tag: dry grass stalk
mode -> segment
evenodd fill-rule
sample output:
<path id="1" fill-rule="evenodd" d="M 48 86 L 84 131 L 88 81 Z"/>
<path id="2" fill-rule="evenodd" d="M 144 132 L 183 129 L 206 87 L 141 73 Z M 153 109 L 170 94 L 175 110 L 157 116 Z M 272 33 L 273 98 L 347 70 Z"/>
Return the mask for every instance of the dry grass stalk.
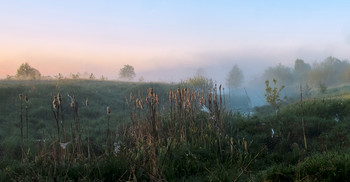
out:
<path id="1" fill-rule="evenodd" d="M 23 131 L 23 95 L 21 94 L 19 94 L 20 108 L 20 129 L 21 145 L 21 153 L 22 163 L 24 160 L 24 149 L 23 144 L 24 146 Z"/>
<path id="2" fill-rule="evenodd" d="M 106 144 L 105 144 L 106 146 L 105 151 L 106 155 L 109 155 L 109 142 L 110 144 L 109 139 L 110 132 L 109 129 L 110 116 L 111 110 L 109 106 L 106 108 L 107 118 L 107 122 L 106 137 Z"/>
<path id="3" fill-rule="evenodd" d="M 28 106 L 29 100 L 27 96 L 25 96 L 25 103 L 26 103 L 25 107 L 26 113 L 26 118 L 25 116 L 26 120 L 26 156 L 30 155 L 29 154 L 29 150 L 30 152 L 29 147 L 29 142 L 28 144 L 29 140 L 28 133 L 29 128 L 28 123 Z"/>

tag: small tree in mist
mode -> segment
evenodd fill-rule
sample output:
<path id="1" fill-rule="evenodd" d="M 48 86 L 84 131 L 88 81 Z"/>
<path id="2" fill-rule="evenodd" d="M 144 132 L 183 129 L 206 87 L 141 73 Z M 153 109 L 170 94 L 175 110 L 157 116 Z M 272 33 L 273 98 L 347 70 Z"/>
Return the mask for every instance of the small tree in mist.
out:
<path id="1" fill-rule="evenodd" d="M 103 75 L 102 75 L 100 79 L 100 80 L 104 81 L 109 79 Z"/>
<path id="2" fill-rule="evenodd" d="M 212 79 L 211 78 L 207 78 L 205 70 L 202 68 L 198 68 L 194 76 L 189 78 L 185 80 L 180 82 L 180 87 L 187 87 L 195 91 L 200 92 L 204 92 L 205 94 L 214 87 L 214 83 Z"/>
<path id="3" fill-rule="evenodd" d="M 95 80 L 96 78 L 94 74 L 92 72 L 89 77 L 90 80 Z"/>
<path id="4" fill-rule="evenodd" d="M 183 81 L 180 83 L 181 87 L 188 87 L 194 90 L 199 92 L 201 91 L 205 93 L 213 88 L 214 84 L 213 80 L 209 78 L 207 78 L 201 75 L 196 75 L 196 76 L 186 79 L 188 80 Z"/>
<path id="5" fill-rule="evenodd" d="M 56 79 L 61 80 L 64 78 L 63 74 L 61 73 L 57 74 L 59 75 L 54 76 Z"/>
<path id="6" fill-rule="evenodd" d="M 32 67 L 26 62 L 27 63 L 23 63 L 17 70 L 17 72 L 16 77 L 22 79 L 37 79 L 41 78 L 41 76 L 40 72 L 36 69 Z"/>
<path id="7" fill-rule="evenodd" d="M 237 88 L 242 85 L 244 77 L 243 74 L 242 70 L 239 68 L 237 64 L 235 64 L 230 71 L 228 75 L 226 81 L 226 85 L 227 83 L 228 88 Z"/>
<path id="8" fill-rule="evenodd" d="M 71 73 L 71 78 L 74 79 L 80 79 L 80 73 L 79 72 L 75 74 L 73 73 Z"/>
<path id="9" fill-rule="evenodd" d="M 264 71 L 262 77 L 264 80 L 268 80 L 276 78 L 280 79 L 279 80 L 280 84 L 288 85 L 292 84 L 294 80 L 293 81 L 293 76 L 291 68 L 290 68 L 279 63 L 278 65 L 274 67 L 270 67 Z"/>
<path id="10" fill-rule="evenodd" d="M 265 90 L 265 94 L 266 102 L 269 103 L 274 110 L 276 114 L 277 117 L 278 113 L 278 112 L 282 102 L 282 98 L 281 100 L 280 95 L 281 91 L 286 87 L 283 85 L 279 88 L 277 88 L 277 80 L 275 79 L 273 79 L 273 89 L 270 85 L 270 84 L 269 80 L 266 80 L 265 83 L 266 86 Z"/>
<path id="11" fill-rule="evenodd" d="M 242 70 L 239 68 L 237 64 L 235 64 L 230 71 L 226 79 L 226 84 L 229 89 L 229 95 L 230 105 L 232 105 L 231 100 L 231 89 L 233 88 L 237 88 L 241 86 L 243 82 L 244 77 L 243 74 Z"/>
<path id="12" fill-rule="evenodd" d="M 128 65 L 124 65 L 124 67 L 120 69 L 119 76 L 121 79 L 131 81 L 136 75 L 134 69 L 134 67 L 130 65 L 126 64 Z"/>
<path id="13" fill-rule="evenodd" d="M 294 75 L 295 81 L 302 82 L 304 82 L 308 74 L 311 70 L 311 65 L 304 62 L 304 60 L 300 59 L 296 59 L 295 63 L 294 64 Z"/>
<path id="14" fill-rule="evenodd" d="M 138 81 L 140 82 L 144 82 L 144 77 L 142 76 L 140 77 L 139 77 Z"/>

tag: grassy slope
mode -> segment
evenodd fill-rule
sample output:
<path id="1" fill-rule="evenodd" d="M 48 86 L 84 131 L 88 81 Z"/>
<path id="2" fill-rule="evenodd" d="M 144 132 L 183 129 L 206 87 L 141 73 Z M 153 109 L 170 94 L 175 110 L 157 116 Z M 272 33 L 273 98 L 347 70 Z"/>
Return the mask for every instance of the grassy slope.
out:
<path id="1" fill-rule="evenodd" d="M 52 110 L 52 104 L 53 98 L 59 91 L 62 95 L 63 99 L 66 127 L 70 127 L 70 125 L 73 121 L 73 113 L 70 107 L 70 98 L 66 95 L 75 96 L 78 102 L 80 119 L 85 131 L 89 130 L 91 136 L 104 136 L 107 118 L 106 113 L 106 107 L 108 106 L 112 109 L 111 116 L 111 128 L 114 128 L 118 123 L 123 122 L 129 118 L 129 110 L 125 100 L 131 92 L 145 91 L 151 87 L 163 93 L 167 93 L 171 86 L 167 84 L 151 83 L 132 83 L 108 81 L 74 80 L 46 81 L 8 81 L 2 80 L 0 83 L 0 131 L 1 151 L 0 155 L 3 157 L 7 154 L 15 154 L 18 149 L 17 141 L 19 141 L 20 133 L 19 125 L 20 121 L 20 109 L 19 94 L 23 94 L 23 96 L 28 96 L 29 100 L 28 107 L 29 129 L 29 141 L 34 143 L 36 139 L 49 138 L 52 133 L 56 132 L 55 128 L 56 124 Z M 23 100 L 23 122 L 25 122 L 25 103 Z M 87 98 L 89 102 L 89 107 L 84 106 Z M 103 141 L 103 137 L 94 139 Z"/>
<path id="2" fill-rule="evenodd" d="M 248 167 L 248 171 L 243 174 L 240 179 L 249 181 L 249 179 L 259 180 L 288 181 L 304 179 L 312 181 L 333 180 L 343 180 L 349 177 L 350 167 L 346 164 L 350 164 L 350 127 L 349 116 L 350 102 L 347 98 L 347 85 L 335 88 L 329 88 L 328 96 L 335 96 L 340 89 L 342 97 L 330 100 L 314 99 L 307 101 L 304 106 L 308 150 L 304 151 L 300 114 L 300 108 L 298 103 L 289 105 L 283 108 L 279 118 L 273 116 L 255 116 L 251 118 L 243 117 L 238 114 L 230 114 L 224 117 L 227 123 L 226 134 L 234 138 L 234 148 L 235 154 L 228 158 L 223 157 L 217 158 L 218 154 L 201 147 L 181 145 L 168 154 L 169 158 L 164 158 L 165 164 L 163 174 L 170 180 L 196 180 L 200 181 L 219 178 L 223 181 L 236 178 L 243 167 Z M 51 109 L 52 98 L 60 91 L 63 95 L 63 102 L 66 103 L 65 119 L 68 123 L 72 121 L 73 117 L 69 110 L 69 100 L 67 93 L 76 96 L 80 105 L 79 111 L 81 119 L 85 123 L 83 131 L 89 130 L 92 135 L 102 142 L 106 123 L 106 106 L 110 106 L 112 110 L 111 124 L 114 126 L 128 118 L 129 110 L 124 101 L 125 97 L 129 97 L 129 93 L 152 87 L 160 94 L 161 103 L 166 101 L 169 88 L 174 85 L 158 84 L 145 84 L 91 81 L 82 81 L 63 80 L 58 83 L 54 81 L 0 81 L 0 115 L 1 163 L 0 168 L 7 167 L 18 154 L 19 128 L 19 106 L 18 95 L 21 93 L 29 96 L 29 122 L 30 139 L 35 140 L 47 136 L 54 132 L 55 122 Z M 251 159 L 266 145 L 268 149 L 259 154 L 256 160 Z M 111 160 L 105 165 L 116 165 L 108 163 L 116 162 L 120 165 L 124 161 L 115 161 Z M 89 99 L 90 107 L 84 107 L 85 98 Z M 244 142 L 248 140 L 248 153 L 245 149 Z M 274 140 L 271 137 L 271 127 L 275 132 Z M 209 149 L 215 151 L 215 147 Z M 251 160 L 251 165 L 247 165 Z"/>

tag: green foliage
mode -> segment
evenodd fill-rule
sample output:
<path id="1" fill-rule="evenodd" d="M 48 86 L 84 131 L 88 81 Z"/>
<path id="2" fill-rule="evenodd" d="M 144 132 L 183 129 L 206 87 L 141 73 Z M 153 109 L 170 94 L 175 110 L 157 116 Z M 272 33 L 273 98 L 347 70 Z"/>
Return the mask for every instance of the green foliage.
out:
<path id="1" fill-rule="evenodd" d="M 298 103 L 292 103 L 280 108 L 279 118 L 274 117 L 272 106 L 257 107 L 255 116 L 237 112 L 228 112 L 220 106 L 219 95 L 214 94 L 206 98 L 206 105 L 211 112 L 201 111 L 200 98 L 189 89 L 170 90 L 177 85 L 110 82 L 86 80 L 61 80 L 59 81 L 0 81 L 0 98 L 3 102 L 0 106 L 0 129 L 0 181 L 7 181 L 148 181 L 156 180 L 179 181 L 249 181 L 346 181 L 349 177 L 350 163 L 349 158 L 350 134 L 349 112 L 350 100 L 342 98 L 308 99 L 303 102 L 306 135 L 308 140 L 308 150 L 301 148 L 303 142 L 302 127 L 300 123 L 301 110 Z M 55 158 L 52 151 L 56 141 L 55 122 L 51 108 L 51 101 L 57 92 L 61 92 L 64 117 L 67 126 L 73 125 L 75 120 L 67 93 L 76 97 L 82 129 L 82 161 L 77 155 L 71 156 L 72 143 L 68 145 L 67 160 Z M 29 96 L 29 151 L 27 160 L 21 163 L 21 157 L 18 114 L 19 106 L 18 93 Z M 111 107 L 110 122 L 111 142 L 116 142 L 119 146 L 118 152 L 106 154 L 104 149 L 107 124 L 106 105 Z M 270 94 L 279 94 L 280 88 L 268 85 Z M 46 139 L 46 143 L 40 143 L 38 139 Z M 87 97 L 89 101 L 88 107 L 84 103 Z M 90 159 L 88 155 L 88 140 L 90 149 Z M 71 131 L 70 126 L 66 130 Z"/>
<path id="2" fill-rule="evenodd" d="M 282 99 L 280 97 L 281 91 L 286 87 L 283 85 L 279 88 L 277 88 L 277 81 L 278 80 L 274 79 L 273 80 L 274 87 L 272 88 L 269 83 L 269 80 L 266 80 L 265 83 L 266 86 L 265 91 L 265 96 L 264 94 L 267 103 L 268 103 L 273 107 L 276 112 L 276 115 L 281 105 Z"/>
<path id="3" fill-rule="evenodd" d="M 265 80 L 270 80 L 274 78 L 278 78 L 279 82 L 287 87 L 291 87 L 296 86 L 302 84 L 308 84 L 314 88 L 319 87 L 320 82 L 321 83 L 328 86 L 334 86 L 340 84 L 349 83 L 350 79 L 350 65 L 349 60 L 341 60 L 337 58 L 333 57 L 329 57 L 319 62 L 312 63 L 312 66 L 301 59 L 296 59 L 294 63 L 294 68 L 290 68 L 290 67 L 279 64 L 273 67 L 270 67 L 264 71 L 260 81 Z M 298 95 L 296 91 L 294 94 L 291 88 L 287 90 L 293 94 Z"/>
<path id="4" fill-rule="evenodd" d="M 213 80 L 204 76 L 200 75 L 196 75 L 196 76 L 186 79 L 188 80 L 183 81 L 179 84 L 182 88 L 186 88 L 187 87 L 193 90 L 198 91 L 207 92 L 212 89 L 214 85 Z"/>
<path id="5" fill-rule="evenodd" d="M 129 81 L 133 79 L 136 75 L 134 69 L 134 67 L 130 65 L 126 64 L 128 65 L 124 65 L 124 67 L 120 69 L 119 76 L 122 79 L 128 80 Z"/>
<path id="6" fill-rule="evenodd" d="M 295 166 L 279 165 L 281 166 L 273 166 L 266 170 L 262 171 L 258 174 L 258 181 L 301 181 L 305 180 L 310 181 L 346 181 L 350 176 L 350 156 L 349 152 L 344 153 L 332 152 L 325 154 L 316 153 L 305 159 Z"/>
<path id="7" fill-rule="evenodd" d="M 288 85 L 292 84 L 294 80 L 292 70 L 288 67 L 285 66 L 281 64 L 278 64 L 278 65 L 274 67 L 270 67 L 264 71 L 263 75 L 262 76 L 263 79 L 268 80 L 276 78 L 278 78 L 280 82 L 284 85 Z"/>
<path id="8" fill-rule="evenodd" d="M 312 83 L 316 84 L 321 83 L 328 85 L 335 85 L 343 82 L 344 80 L 344 76 L 343 76 L 347 68 L 350 66 L 348 61 L 342 61 L 334 57 L 328 57 L 323 61 L 319 63 L 314 63 L 313 68 L 310 72 L 308 78 L 309 82 Z"/>

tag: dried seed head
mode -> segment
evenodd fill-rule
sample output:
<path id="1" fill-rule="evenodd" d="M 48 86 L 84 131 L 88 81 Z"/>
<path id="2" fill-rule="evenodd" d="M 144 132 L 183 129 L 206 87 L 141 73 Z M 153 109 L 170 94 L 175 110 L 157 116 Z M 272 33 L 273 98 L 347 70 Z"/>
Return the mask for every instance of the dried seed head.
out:
<path id="1" fill-rule="evenodd" d="M 19 98 L 21 101 L 22 97 L 22 94 L 19 94 Z"/>
<path id="2" fill-rule="evenodd" d="M 25 102 L 28 103 L 29 101 L 28 97 L 26 95 L 25 97 Z"/>
<path id="3" fill-rule="evenodd" d="M 55 95 L 52 103 L 52 107 L 54 108 L 57 108 L 58 104 L 58 101 L 56 96 Z"/>
<path id="4" fill-rule="evenodd" d="M 73 108 L 75 107 L 75 103 L 73 102 L 71 102 L 70 107 Z"/>
<path id="5" fill-rule="evenodd" d="M 138 103 L 139 107 L 142 109 L 144 109 L 142 100 L 140 99 Z"/>
<path id="6" fill-rule="evenodd" d="M 111 113 L 110 107 L 108 105 L 106 109 L 108 115 L 109 114 Z"/>
<path id="7" fill-rule="evenodd" d="M 89 104 L 88 98 L 87 97 L 85 102 L 86 108 Z"/>
<path id="8" fill-rule="evenodd" d="M 61 106 L 62 101 L 62 98 L 60 93 L 58 91 L 57 97 L 58 101 L 58 105 L 59 103 Z"/>
<path id="9" fill-rule="evenodd" d="M 148 95 L 149 97 L 153 95 L 153 88 L 149 88 L 148 91 Z"/>
<path id="10" fill-rule="evenodd" d="M 159 104 L 159 98 L 157 94 L 155 94 L 155 100 L 156 104 Z"/>

